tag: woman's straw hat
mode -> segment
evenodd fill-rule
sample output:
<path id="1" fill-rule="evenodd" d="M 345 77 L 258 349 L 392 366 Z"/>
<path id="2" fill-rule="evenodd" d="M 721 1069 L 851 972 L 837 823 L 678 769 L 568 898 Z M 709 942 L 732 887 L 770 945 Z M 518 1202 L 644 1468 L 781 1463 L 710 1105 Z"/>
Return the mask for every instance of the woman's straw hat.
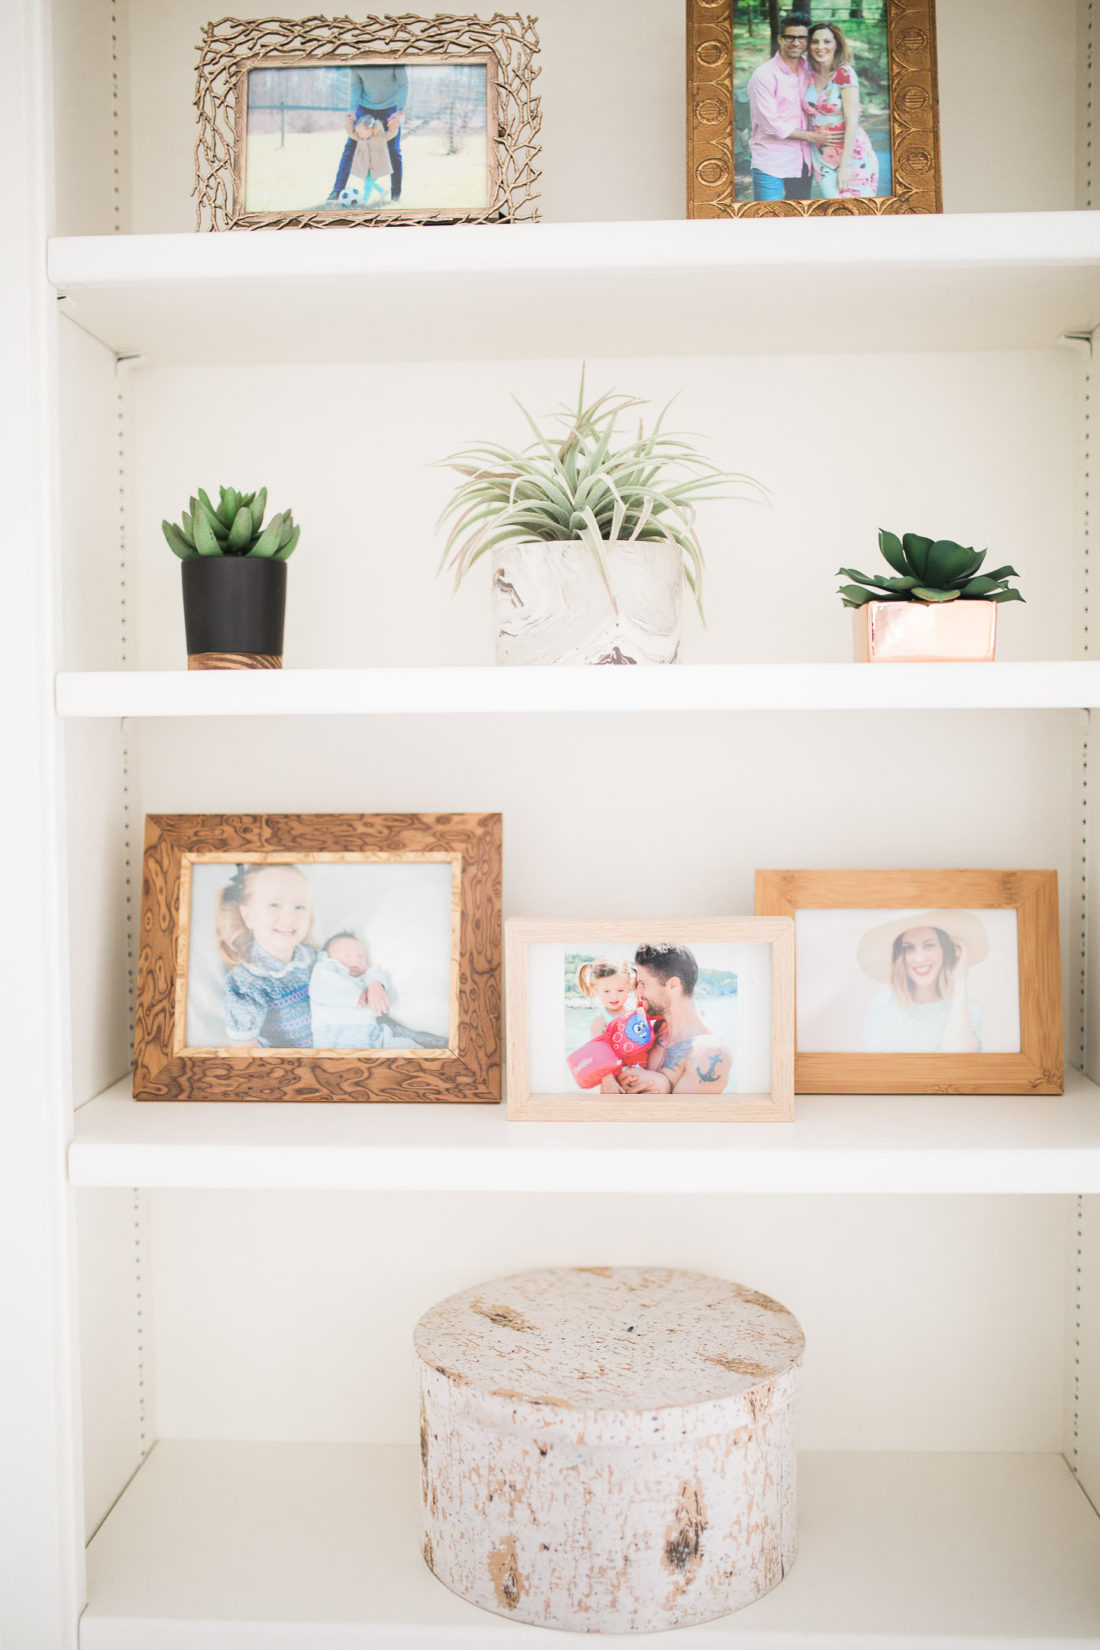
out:
<path id="1" fill-rule="evenodd" d="M 969 965 L 980 963 L 988 955 L 989 943 L 985 926 L 973 912 L 964 910 L 939 909 L 919 912 L 893 919 L 868 931 L 860 941 L 857 954 L 859 965 L 870 977 L 890 984 L 893 968 L 893 945 L 898 936 L 910 929 L 929 927 L 937 928 L 962 941 L 967 947 Z"/>

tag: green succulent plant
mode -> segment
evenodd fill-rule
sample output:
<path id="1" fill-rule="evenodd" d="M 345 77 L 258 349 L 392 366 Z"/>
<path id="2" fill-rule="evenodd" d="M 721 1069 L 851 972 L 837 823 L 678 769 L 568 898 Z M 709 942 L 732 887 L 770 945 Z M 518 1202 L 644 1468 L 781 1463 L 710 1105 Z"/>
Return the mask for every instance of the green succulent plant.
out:
<path id="1" fill-rule="evenodd" d="M 957 600 L 1024 601 L 1018 589 L 1009 587 L 1006 580 L 1018 576 L 1013 566 L 1004 566 L 984 574 L 979 573 L 988 552 L 979 552 L 945 539 L 935 540 L 908 532 L 901 537 L 882 529 L 877 537 L 880 551 L 896 576 L 867 575 L 853 568 L 840 567 L 837 574 L 858 582 L 843 584 L 838 590 L 844 606 L 857 609 L 872 600 L 941 603 Z"/>
<path id="2" fill-rule="evenodd" d="M 193 496 L 179 526 L 166 520 L 162 522 L 164 535 L 173 553 L 182 559 L 219 556 L 248 556 L 287 560 L 298 542 L 300 527 L 295 525 L 289 510 L 273 516 L 265 528 L 262 523 L 267 500 L 266 487 L 254 493 L 240 493 L 232 487 L 221 487 L 216 508 L 202 488 Z"/>
<path id="3" fill-rule="evenodd" d="M 609 391 L 586 404 L 583 372 L 576 405 L 548 416 L 560 429 L 551 434 L 517 401 L 536 439 L 523 451 L 490 442 L 468 447 L 439 462 L 465 478 L 441 513 L 438 526 L 450 525 L 438 572 L 453 571 L 455 589 L 480 558 L 502 544 L 523 541 L 575 541 L 589 547 L 613 601 L 605 549 L 613 542 L 664 542 L 679 548 L 684 576 L 702 615 L 703 554 L 694 529 L 695 502 L 702 497 L 767 497 L 766 490 L 749 477 L 724 471 L 683 436 L 662 431 L 667 405 L 647 435 L 640 422 L 636 437 L 615 441 L 621 415 L 646 403 L 629 395 Z"/>

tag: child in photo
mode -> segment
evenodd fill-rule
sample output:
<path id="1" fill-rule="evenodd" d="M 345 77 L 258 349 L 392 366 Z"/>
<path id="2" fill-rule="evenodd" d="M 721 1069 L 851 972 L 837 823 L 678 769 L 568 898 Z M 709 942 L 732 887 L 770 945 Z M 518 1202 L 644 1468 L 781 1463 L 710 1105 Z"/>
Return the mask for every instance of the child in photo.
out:
<path id="1" fill-rule="evenodd" d="M 577 973 L 577 982 L 581 991 L 593 1004 L 596 1010 L 592 1018 L 589 1033 L 590 1038 L 601 1036 L 609 1024 L 617 1018 L 630 1012 L 636 1006 L 635 991 L 636 977 L 633 966 L 627 962 L 613 962 L 605 957 L 600 957 L 589 963 L 582 964 Z"/>
<path id="2" fill-rule="evenodd" d="M 235 1046 L 270 1048 L 307 1048 L 312 1046 L 309 987 L 318 952 L 313 935 L 314 911 L 311 887 L 305 873 L 296 865 L 240 865 L 219 896 L 214 917 L 218 953 L 227 970 L 224 998 L 226 1041 Z"/>
<path id="3" fill-rule="evenodd" d="M 318 954 L 309 979 L 308 991 L 314 1048 L 447 1048 L 448 1038 L 399 1024 L 389 1013 L 392 984 L 385 972 L 371 965 L 365 945 L 350 931 L 343 931 L 330 937 Z"/>
<path id="4" fill-rule="evenodd" d="M 392 167 L 389 145 L 382 123 L 369 114 L 363 113 L 351 128 L 351 134 L 356 140 L 350 170 L 352 178 L 361 180 L 361 199 L 364 206 L 372 205 L 372 197 L 376 194 L 380 197 L 378 205 L 387 199 Z"/>

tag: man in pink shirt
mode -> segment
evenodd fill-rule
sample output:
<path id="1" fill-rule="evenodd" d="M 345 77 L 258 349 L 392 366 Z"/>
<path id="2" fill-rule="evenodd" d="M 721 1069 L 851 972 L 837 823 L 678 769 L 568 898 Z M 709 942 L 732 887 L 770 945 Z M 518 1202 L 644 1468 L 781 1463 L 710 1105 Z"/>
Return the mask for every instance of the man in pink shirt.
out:
<path id="1" fill-rule="evenodd" d="M 760 201 L 809 199 L 811 186 L 810 143 L 820 144 L 824 136 L 806 129 L 802 100 L 812 74 L 805 62 L 811 18 L 799 10 L 785 14 L 780 20 L 777 53 L 754 71 L 747 86 L 752 121 L 751 158 L 754 199 Z"/>

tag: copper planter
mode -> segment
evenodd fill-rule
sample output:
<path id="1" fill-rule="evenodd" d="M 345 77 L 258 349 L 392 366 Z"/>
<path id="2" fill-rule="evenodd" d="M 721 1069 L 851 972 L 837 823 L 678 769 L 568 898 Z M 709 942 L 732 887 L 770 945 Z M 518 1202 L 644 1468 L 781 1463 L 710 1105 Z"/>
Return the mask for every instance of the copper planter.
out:
<path id="1" fill-rule="evenodd" d="M 881 663 L 947 661 L 993 661 L 995 652 L 997 604 L 986 600 L 957 600 L 945 603 L 871 601 L 853 612 L 854 659 L 858 662 Z"/>

